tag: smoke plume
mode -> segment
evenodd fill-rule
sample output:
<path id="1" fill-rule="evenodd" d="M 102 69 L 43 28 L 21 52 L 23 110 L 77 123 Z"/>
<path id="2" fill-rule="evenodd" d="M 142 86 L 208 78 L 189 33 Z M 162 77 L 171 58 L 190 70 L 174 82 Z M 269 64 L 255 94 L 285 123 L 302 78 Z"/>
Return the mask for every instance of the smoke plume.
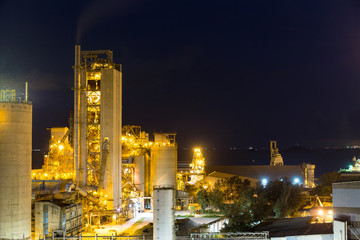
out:
<path id="1" fill-rule="evenodd" d="M 94 0 L 88 4 L 80 15 L 77 25 L 76 38 L 76 44 L 80 44 L 81 39 L 84 34 L 92 27 L 96 24 L 102 24 L 108 21 L 114 17 L 122 16 L 129 13 L 133 8 L 136 5 L 142 1 L 138 0 L 114 0 L 96 1 Z"/>

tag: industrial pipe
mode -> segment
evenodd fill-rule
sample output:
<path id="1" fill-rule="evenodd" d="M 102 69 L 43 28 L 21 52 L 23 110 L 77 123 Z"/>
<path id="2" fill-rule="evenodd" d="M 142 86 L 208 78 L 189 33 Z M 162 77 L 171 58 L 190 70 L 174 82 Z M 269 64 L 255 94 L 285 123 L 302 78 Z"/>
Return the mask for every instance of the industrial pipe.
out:
<path id="1" fill-rule="evenodd" d="M 79 184 L 80 182 L 80 150 L 79 146 L 80 140 L 80 86 L 81 88 L 80 81 L 80 65 L 81 49 L 80 45 L 76 45 L 75 48 L 75 56 L 74 77 L 74 136 L 73 140 L 74 148 L 74 157 L 76 172 L 76 183 Z"/>

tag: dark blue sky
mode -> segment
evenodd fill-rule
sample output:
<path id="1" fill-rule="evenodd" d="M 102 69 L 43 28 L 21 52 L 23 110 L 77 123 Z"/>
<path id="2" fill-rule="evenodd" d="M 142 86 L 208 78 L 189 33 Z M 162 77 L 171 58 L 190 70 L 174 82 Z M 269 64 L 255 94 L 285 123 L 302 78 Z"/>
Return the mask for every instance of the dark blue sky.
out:
<path id="1" fill-rule="evenodd" d="M 110 49 L 114 51 L 115 62 L 123 64 L 123 123 L 141 125 L 145 131 L 177 131 L 179 146 L 190 147 L 194 145 L 224 147 L 268 146 L 269 139 L 277 139 L 280 147 L 287 147 L 297 143 L 310 147 L 360 144 L 360 2 L 353 0 L 249 1 L 212 0 L 152 1 L 73 1 L 0 1 L 0 88 L 16 88 L 22 91 L 23 82 L 29 81 L 30 95 L 34 108 L 34 148 L 46 148 L 48 139 L 46 127 L 67 126 L 67 119 L 73 106 L 73 54 L 77 35 L 84 50 Z"/>

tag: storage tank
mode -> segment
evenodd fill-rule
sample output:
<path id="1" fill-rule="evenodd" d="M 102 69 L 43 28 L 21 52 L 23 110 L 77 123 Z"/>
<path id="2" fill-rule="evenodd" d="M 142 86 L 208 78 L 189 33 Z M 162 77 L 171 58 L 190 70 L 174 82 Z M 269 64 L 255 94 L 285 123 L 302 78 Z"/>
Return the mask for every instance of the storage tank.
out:
<path id="1" fill-rule="evenodd" d="M 154 226 L 153 227 L 153 240 L 175 240 L 174 217 L 174 196 L 175 192 L 174 190 L 174 186 L 170 185 L 161 185 L 159 186 L 154 186 L 153 191 L 154 206 L 153 219 Z"/>
<path id="2" fill-rule="evenodd" d="M 25 102 L 0 102 L 0 239 L 30 239 L 31 235 L 31 165 L 32 143 L 32 107 L 31 103 Z"/>
<path id="3" fill-rule="evenodd" d="M 145 191 L 145 155 L 134 156 L 134 164 L 135 166 L 134 181 L 136 189 L 143 192 Z"/>
<path id="4" fill-rule="evenodd" d="M 177 160 L 177 146 L 157 146 L 152 148 L 151 159 L 151 177 L 152 186 L 157 185 L 169 185 L 176 186 L 176 182 Z"/>

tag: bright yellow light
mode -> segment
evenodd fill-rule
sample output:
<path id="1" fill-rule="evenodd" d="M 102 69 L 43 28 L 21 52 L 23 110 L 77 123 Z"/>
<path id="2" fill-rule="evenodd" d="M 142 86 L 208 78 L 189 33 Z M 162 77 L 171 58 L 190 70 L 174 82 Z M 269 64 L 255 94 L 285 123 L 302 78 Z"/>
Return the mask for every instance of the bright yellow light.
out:
<path id="1" fill-rule="evenodd" d="M 116 217 L 117 218 L 115 214 L 113 216 L 114 221 L 115 219 L 116 221 Z"/>
<path id="2" fill-rule="evenodd" d="M 59 149 L 60 151 L 64 149 L 64 145 L 60 144 L 62 145 L 59 145 Z"/>
<path id="3" fill-rule="evenodd" d="M 324 213 L 322 209 L 321 208 L 318 212 L 318 215 L 322 216 Z"/>
<path id="4" fill-rule="evenodd" d="M 329 215 L 333 215 L 333 211 L 331 210 L 329 210 L 328 213 Z"/>

